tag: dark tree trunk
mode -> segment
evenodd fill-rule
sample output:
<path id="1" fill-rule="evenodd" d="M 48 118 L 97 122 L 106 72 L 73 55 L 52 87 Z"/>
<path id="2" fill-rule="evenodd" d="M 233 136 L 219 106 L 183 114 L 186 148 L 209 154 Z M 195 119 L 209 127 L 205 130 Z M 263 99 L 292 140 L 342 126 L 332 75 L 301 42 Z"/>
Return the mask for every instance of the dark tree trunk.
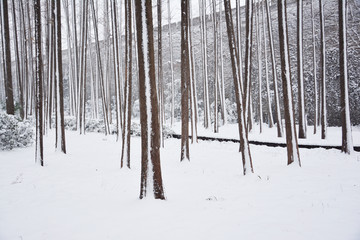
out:
<path id="1" fill-rule="evenodd" d="M 139 0 L 135 2 L 135 7 L 137 27 L 137 46 L 138 50 L 139 82 L 140 113 L 141 129 L 141 145 L 142 149 L 141 154 L 141 180 L 140 199 L 146 197 L 149 189 L 147 188 L 152 188 L 155 199 L 165 199 L 162 180 L 160 160 L 160 143 L 159 120 L 158 100 L 157 95 L 155 72 L 154 45 L 152 15 L 152 4 L 151 0 Z M 147 185 L 152 182 L 152 186 Z M 152 181 L 148 180 L 153 177 Z"/>
<path id="2" fill-rule="evenodd" d="M 131 127 L 132 91 L 132 35 L 131 28 L 132 20 L 131 22 L 132 15 L 131 4 L 131 0 L 125 0 L 125 93 L 124 97 L 125 102 L 124 111 L 124 119 L 122 141 L 122 148 L 121 167 L 123 167 L 123 163 L 126 162 L 127 167 L 130 168 L 130 133 Z"/>
<path id="3" fill-rule="evenodd" d="M 297 7 L 297 42 L 297 61 L 298 83 L 298 110 L 299 132 L 299 138 L 306 138 L 306 132 L 305 105 L 304 85 L 303 72 L 303 2 L 302 0 L 298 0 Z"/>
<path id="4" fill-rule="evenodd" d="M 189 28 L 188 24 L 189 12 L 189 7 L 188 9 L 189 0 L 182 0 L 181 3 L 181 120 L 182 124 L 181 135 L 182 135 L 181 142 L 181 157 L 180 161 L 183 161 L 185 158 L 190 161 L 189 154 L 189 84 L 190 80 L 189 57 Z"/>
<path id="5" fill-rule="evenodd" d="M 296 135 L 296 130 L 294 114 L 293 103 L 293 96 L 291 80 L 290 62 L 288 40 L 287 17 L 286 0 L 278 0 L 278 14 L 280 47 L 281 69 L 281 74 L 283 86 L 284 106 L 285 123 L 286 133 L 287 150 L 288 158 L 288 165 L 296 161 L 301 167 L 300 158 L 297 138 Z"/>
<path id="6" fill-rule="evenodd" d="M 11 59 L 10 40 L 9 31 L 10 31 L 9 27 L 8 10 L 8 4 L 7 0 L 3 0 L 1 5 L 3 6 L 1 7 L 2 13 L 2 34 L 4 38 L 4 45 L 5 49 L 3 49 L 5 57 L 5 82 L 5 88 L 6 106 L 6 110 L 7 114 L 9 114 L 14 115 L 15 113 L 14 103 L 13 90 L 12 75 L 11 66 Z"/>
<path id="7" fill-rule="evenodd" d="M 36 87 L 36 102 L 35 106 L 36 118 L 36 144 L 35 161 L 40 163 L 41 166 L 44 166 L 43 153 L 43 101 L 42 97 L 43 93 L 42 84 L 42 62 L 41 39 L 41 13 L 40 0 L 34 0 L 35 25 L 35 45 L 36 67 L 35 71 Z"/>
<path id="8" fill-rule="evenodd" d="M 325 22 L 323 8 L 323 1 L 319 0 L 320 22 L 320 38 L 321 36 L 320 43 L 321 52 L 320 65 L 320 72 L 321 72 L 320 76 L 321 88 L 320 86 L 321 92 L 321 123 L 321 138 L 324 139 L 326 138 L 327 126 L 327 118 L 326 97 L 326 58 L 325 37 L 325 31 L 324 26 Z"/>
<path id="9" fill-rule="evenodd" d="M 56 124 L 57 130 L 57 134 L 60 134 L 60 138 L 58 138 L 61 142 L 61 152 L 66 153 L 65 133 L 64 118 L 64 104 L 63 83 L 62 60 L 62 45 L 61 40 L 62 42 L 61 27 L 61 4 L 60 0 L 57 0 L 56 3 L 56 59 L 56 72 L 57 70 L 56 78 L 57 84 L 56 88 L 57 92 L 56 96 L 57 100 L 58 98 L 57 105 L 56 117 L 58 120 Z"/>

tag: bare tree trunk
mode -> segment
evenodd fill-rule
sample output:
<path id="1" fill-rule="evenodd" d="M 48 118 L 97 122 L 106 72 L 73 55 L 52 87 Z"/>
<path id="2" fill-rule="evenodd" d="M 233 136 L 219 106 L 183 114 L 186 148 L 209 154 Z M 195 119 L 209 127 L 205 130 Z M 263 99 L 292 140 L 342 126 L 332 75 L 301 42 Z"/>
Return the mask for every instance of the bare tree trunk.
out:
<path id="1" fill-rule="evenodd" d="M 206 0 L 202 0 L 201 12 L 202 22 L 202 30 L 203 50 L 203 71 L 204 91 L 204 101 L 203 99 L 204 107 L 204 127 L 208 129 L 210 122 L 210 111 L 209 92 L 208 81 L 208 77 L 207 48 L 207 37 L 206 16 Z"/>
<path id="2" fill-rule="evenodd" d="M 58 137 L 56 140 L 56 148 L 60 142 L 61 146 L 61 152 L 66 153 L 65 133 L 64 108 L 63 80 L 62 63 L 62 47 L 61 40 L 62 42 L 61 33 L 61 2 L 58 0 L 56 3 L 56 60 L 56 88 L 57 92 L 56 95 L 57 103 L 56 120 L 57 118 L 56 127 Z"/>
<path id="3" fill-rule="evenodd" d="M 251 76 L 251 72 L 252 50 L 252 41 L 253 35 L 252 31 L 253 25 L 253 0 L 246 0 L 246 39 L 245 44 L 246 42 L 245 49 L 245 79 L 243 92 L 244 92 L 244 102 L 245 122 L 248 118 L 248 112 L 250 101 Z M 250 131 L 249 127 L 247 130 Z"/>
<path id="4" fill-rule="evenodd" d="M 120 73 L 119 51 L 118 31 L 117 22 L 117 12 L 116 1 L 112 0 L 111 8 L 112 14 L 112 25 L 113 39 L 112 37 L 113 42 L 114 72 L 115 92 L 116 114 L 116 116 L 117 140 L 119 137 L 121 127 L 122 129 L 121 116 L 121 109 L 120 88 L 120 78 L 121 80 Z"/>
<path id="5" fill-rule="evenodd" d="M 272 32 L 272 28 L 271 13 L 269 9 L 269 6 L 268 1 L 270 0 L 265 0 L 267 17 L 268 31 L 269 36 L 270 48 L 272 63 L 272 72 L 274 87 L 274 93 L 275 103 L 276 115 L 277 129 L 277 133 L 278 137 L 282 137 L 284 135 L 283 134 L 280 105 L 278 87 L 277 82 L 277 78 L 276 65 L 275 58 L 274 45 Z"/>
<path id="6" fill-rule="evenodd" d="M 293 104 L 293 94 L 291 86 L 291 79 L 290 62 L 288 41 L 287 20 L 286 0 L 278 0 L 278 12 L 279 32 L 280 46 L 281 68 L 281 73 L 283 85 L 284 107 L 285 118 L 286 134 L 287 149 L 288 161 L 288 165 L 293 164 L 291 163 L 296 162 L 301 166 L 298 144 L 296 133 L 296 129 L 295 122 Z"/>
<path id="7" fill-rule="evenodd" d="M 323 1 L 319 0 L 320 22 L 320 33 L 321 37 L 320 41 L 321 55 L 320 61 L 321 79 L 321 128 L 321 138 L 325 140 L 327 133 L 327 123 L 326 92 L 326 58 L 325 37 L 325 33 L 324 24 L 325 24 L 323 8 Z"/>
<path id="8" fill-rule="evenodd" d="M 345 153 L 350 154 L 353 150 L 353 146 L 351 128 L 350 109 L 349 104 L 348 81 L 347 56 L 347 4 L 347 0 L 339 0 L 339 35 L 340 69 L 340 75 L 341 97 L 341 107 L 342 129 L 342 147 L 341 151 Z"/>
<path id="9" fill-rule="evenodd" d="M 15 0 L 12 0 L 12 16 L 13 22 L 14 42 L 15 59 L 16 65 L 16 72 L 18 81 L 19 99 L 20 106 L 19 111 L 20 109 L 20 115 L 21 119 L 24 119 L 24 105 L 23 92 L 22 81 L 20 64 L 19 51 L 18 42 L 17 27 L 17 23 L 15 9 Z"/>
<path id="10" fill-rule="evenodd" d="M 68 50 L 69 68 L 68 67 L 69 75 L 69 104 L 70 114 L 73 115 L 75 114 L 76 105 L 75 104 L 75 91 L 74 93 L 76 82 L 76 78 L 74 59 L 74 49 L 72 46 L 72 40 L 71 38 L 73 33 L 71 33 L 70 21 L 69 6 L 68 0 L 63 0 L 63 6 L 65 14 L 66 21 L 67 39 Z"/>
<path id="11" fill-rule="evenodd" d="M 216 8 L 216 4 L 215 0 L 212 0 L 213 10 L 213 24 L 214 52 L 214 133 L 216 133 L 219 131 L 218 128 L 218 44 L 217 40 L 218 36 L 217 31 L 217 23 Z"/>
<path id="12" fill-rule="evenodd" d="M 237 37 L 238 61 L 239 67 L 238 71 L 239 77 L 238 77 L 240 89 L 242 91 L 244 91 L 243 85 L 244 83 L 243 61 L 242 49 L 242 42 L 241 33 L 242 31 L 241 22 L 242 24 L 241 15 L 240 0 L 236 0 L 236 11 L 237 29 Z"/>
<path id="13" fill-rule="evenodd" d="M 227 114 L 226 107 L 225 88 L 225 83 L 224 68 L 223 49 L 223 28 L 222 30 L 223 16 L 222 5 L 220 2 L 219 7 L 220 10 L 219 15 L 219 30 L 220 38 L 219 36 L 220 42 L 220 62 L 221 70 L 220 68 L 221 78 L 220 95 L 221 109 L 223 124 L 224 126 L 227 122 Z M 239 48 L 239 53 L 241 49 L 242 48 Z"/>
<path id="14" fill-rule="evenodd" d="M 171 77 L 171 126 L 173 125 L 174 119 L 174 100 L 175 102 L 174 95 L 174 76 L 173 57 L 173 53 L 172 34 L 171 19 L 170 4 L 170 0 L 168 0 L 167 4 L 168 10 L 168 24 L 169 32 L 168 30 L 169 38 L 169 43 L 170 59 Z M 200 1 L 199 2 L 200 4 Z M 202 37 L 202 34 L 201 35 Z"/>
<path id="15" fill-rule="evenodd" d="M 140 199 L 145 198 L 152 189 L 155 199 L 165 199 L 162 180 L 160 161 L 160 142 L 159 121 L 158 104 L 156 84 L 155 73 L 154 47 L 152 15 L 152 5 L 151 0 L 140 0 L 135 2 L 135 9 L 136 15 L 138 44 L 139 76 L 140 117 L 141 121 L 142 156 L 141 167 L 141 182 Z"/>
<path id="16" fill-rule="evenodd" d="M 189 35 L 188 41 L 189 51 L 189 56 L 190 78 L 190 82 L 189 86 L 190 92 L 190 99 L 191 119 L 191 129 L 192 135 L 191 142 L 198 142 L 197 133 L 198 111 L 197 91 L 196 86 L 196 79 L 195 64 L 195 60 L 193 48 L 192 43 L 192 12 L 189 3 L 189 10 L 190 14 L 189 21 L 189 29 L 188 27 Z"/>
<path id="17" fill-rule="evenodd" d="M 130 132 L 131 128 L 132 94 L 132 30 L 131 32 L 132 23 L 131 19 L 132 17 L 131 0 L 125 0 L 125 93 L 124 98 L 125 102 L 124 107 L 124 119 L 122 141 L 122 148 L 121 167 L 123 167 L 123 163 L 126 162 L 127 167 L 130 168 Z"/>
<path id="18" fill-rule="evenodd" d="M 228 38 L 230 54 L 231 58 L 232 68 L 233 77 L 235 90 L 236 102 L 238 114 L 239 129 L 240 137 L 240 149 L 242 154 L 243 170 L 243 174 L 245 175 L 249 173 L 253 172 L 252 160 L 251 155 L 248 139 L 246 122 L 244 108 L 243 106 L 244 100 L 243 94 L 240 88 L 238 78 L 237 59 L 237 54 L 234 30 L 232 18 L 230 0 L 224 0 L 224 6 L 226 19 Z M 247 0 L 248 5 L 251 0 Z M 247 33 L 247 38 L 250 37 Z M 248 6 L 246 10 L 249 10 Z"/>
<path id="19" fill-rule="evenodd" d="M 94 0 L 91 0 L 91 4 L 93 20 L 93 25 L 95 33 L 95 41 L 97 58 L 100 80 L 100 85 L 102 96 L 103 101 L 102 106 L 103 106 L 103 110 L 105 129 L 105 134 L 107 134 L 110 132 L 109 123 L 108 108 L 106 98 L 106 94 L 105 89 L 106 87 L 104 79 L 102 64 L 100 52 L 100 47 L 98 35 L 98 26 L 97 24 L 95 11 Z"/>
<path id="20" fill-rule="evenodd" d="M 259 1 L 257 1 L 255 8 L 256 16 L 255 14 L 256 28 L 257 50 L 258 58 L 258 88 L 259 100 L 258 98 L 259 106 L 259 119 L 260 133 L 262 133 L 263 114 L 262 107 L 262 57 L 261 50 L 262 46 L 261 35 L 260 23 L 260 14 Z"/>
<path id="21" fill-rule="evenodd" d="M 9 27 L 8 10 L 8 5 L 7 0 L 3 0 L 1 5 L 2 17 L 2 34 L 4 41 L 3 39 L 5 49 L 3 50 L 5 57 L 5 86 L 6 106 L 6 110 L 7 114 L 15 115 L 15 112 L 14 104 L 13 89 L 12 77 L 11 62 L 10 39 L 9 33 L 10 31 Z"/>
<path id="22" fill-rule="evenodd" d="M 36 144 L 35 157 L 35 161 L 40 163 L 41 166 L 44 166 L 43 147 L 43 106 L 42 91 L 43 93 L 42 84 L 42 62 L 41 39 L 41 13 L 40 0 L 34 0 L 35 25 L 35 45 L 36 67 L 35 71 L 36 77 L 36 103 L 35 107 L 36 117 Z"/>
<path id="23" fill-rule="evenodd" d="M 306 128 L 305 123 L 306 125 L 305 112 L 305 101 L 304 90 L 303 67 L 303 2 L 302 0 L 298 0 L 297 5 L 297 34 L 298 32 L 297 39 L 297 55 L 298 84 L 298 109 L 299 131 L 299 138 L 306 138 Z"/>
<path id="24" fill-rule="evenodd" d="M 314 91 L 314 134 L 318 133 L 317 132 L 317 126 L 319 125 L 319 121 L 318 114 L 319 116 L 318 107 L 318 93 L 317 74 L 316 54 L 316 43 L 314 17 L 313 0 L 311 0 L 311 9 L 312 29 L 312 34 L 313 54 L 313 71 Z"/>
<path id="25" fill-rule="evenodd" d="M 157 9 L 158 39 L 158 90 L 159 108 L 160 132 L 161 144 L 163 148 L 164 146 L 163 127 L 164 123 L 163 123 L 165 118 L 164 113 L 164 92 L 163 71 L 163 67 L 162 56 L 163 58 L 162 51 L 162 0 L 157 0 Z"/>
<path id="26" fill-rule="evenodd" d="M 181 133 L 182 137 L 181 138 L 181 156 L 180 161 L 183 161 L 185 159 L 190 160 L 189 155 L 189 86 L 190 76 L 189 53 L 189 45 L 188 47 L 189 42 L 188 38 L 189 32 L 188 28 L 189 20 L 188 22 L 189 14 L 189 7 L 188 9 L 189 0 L 181 0 L 181 12 L 182 10 L 181 17 L 181 120 L 182 124 Z"/>
<path id="27" fill-rule="evenodd" d="M 263 30 L 264 46 L 264 50 L 265 68 L 265 72 L 266 84 L 267 94 L 268 112 L 268 120 L 269 128 L 272 128 L 274 124 L 273 119 L 272 107 L 270 93 L 270 89 L 268 75 L 268 63 L 267 46 L 266 30 L 265 11 L 264 5 L 264 1 L 261 2 L 262 10 L 262 22 Z"/>

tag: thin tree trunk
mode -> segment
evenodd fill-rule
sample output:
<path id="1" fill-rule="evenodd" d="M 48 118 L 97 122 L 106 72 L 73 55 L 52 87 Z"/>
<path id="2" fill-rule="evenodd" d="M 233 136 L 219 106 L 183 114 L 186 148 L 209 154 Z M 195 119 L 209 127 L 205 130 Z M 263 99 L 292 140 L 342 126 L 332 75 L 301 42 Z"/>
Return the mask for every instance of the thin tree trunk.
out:
<path id="1" fill-rule="evenodd" d="M 246 0 L 246 39 L 245 44 L 246 42 L 245 49 L 245 79 L 243 93 L 244 91 L 244 106 L 245 118 L 247 121 L 248 117 L 248 112 L 250 101 L 251 76 L 251 72 L 252 50 L 252 41 L 253 35 L 252 31 L 253 25 L 253 0 Z M 251 129 L 247 128 L 248 132 Z"/>
<path id="2" fill-rule="evenodd" d="M 183 161 L 185 159 L 190 160 L 189 155 L 189 86 L 190 76 L 189 53 L 189 45 L 188 47 L 189 41 L 188 39 L 189 35 L 189 20 L 188 22 L 189 14 L 189 7 L 188 9 L 189 0 L 181 0 L 181 61 L 181 120 L 182 124 L 181 133 L 182 137 L 181 138 L 181 156 L 180 161 Z"/>
<path id="3" fill-rule="evenodd" d="M 66 154 L 65 132 L 64 109 L 64 104 L 63 83 L 62 60 L 62 47 L 61 40 L 62 42 L 61 33 L 61 2 L 58 0 L 56 3 L 56 59 L 56 85 L 57 95 L 56 93 L 57 103 L 57 120 L 56 126 L 58 137 L 56 140 L 56 148 L 60 141 L 61 147 L 61 151 Z"/>
<path id="4" fill-rule="evenodd" d="M 218 36 L 217 31 L 217 23 L 216 8 L 216 4 L 215 0 L 212 0 L 213 10 L 213 28 L 214 48 L 214 133 L 216 133 L 219 131 L 218 128 L 218 44 L 217 40 Z"/>
<path id="5" fill-rule="evenodd" d="M 204 98 L 203 103 L 204 101 L 204 127 L 208 129 L 210 122 L 210 107 L 209 96 L 208 77 L 208 73 L 207 52 L 207 36 L 206 15 L 206 0 L 202 0 L 202 5 L 201 9 L 202 15 L 201 13 L 203 26 L 202 29 L 203 49 L 203 68 L 204 94 Z"/>
<path id="6" fill-rule="evenodd" d="M 220 68 L 221 78 L 220 95 L 221 109 L 223 124 L 224 126 L 227 122 L 227 114 L 226 107 L 225 88 L 225 83 L 224 68 L 223 49 L 223 28 L 222 30 L 223 16 L 222 5 L 220 2 L 219 7 L 219 11 L 220 9 L 219 16 L 219 30 L 220 38 L 219 36 L 220 42 L 220 62 L 221 70 Z M 242 48 L 239 48 L 239 52 L 240 50 Z"/>
<path id="7" fill-rule="evenodd" d="M 158 66 L 157 64 L 158 70 L 158 90 L 159 108 L 160 132 L 161 144 L 163 148 L 164 146 L 163 128 L 164 122 L 164 92 L 163 71 L 163 64 L 162 57 L 163 59 L 162 50 L 162 0 L 157 0 L 157 9 L 158 39 Z"/>
<path id="8" fill-rule="evenodd" d="M 36 140 L 35 161 L 38 162 L 42 166 L 44 166 L 43 147 L 43 106 L 42 91 L 43 93 L 42 84 L 42 62 L 41 39 L 41 11 L 40 0 L 34 0 L 35 25 L 35 45 L 36 67 L 35 71 L 36 77 L 36 103 L 35 107 L 36 117 Z"/>
<path id="9" fill-rule="evenodd" d="M 122 148 L 121 165 L 122 168 L 125 161 L 127 166 L 130 169 L 130 144 L 131 116 L 132 106 L 131 108 L 132 102 L 132 34 L 131 30 L 132 24 L 131 18 L 132 18 L 131 0 L 125 0 L 125 93 L 124 98 L 125 102 L 124 107 L 124 119 L 122 141 Z"/>
<path id="10" fill-rule="evenodd" d="M 105 89 L 106 87 L 104 79 L 102 64 L 100 52 L 100 47 L 98 35 L 98 26 L 96 18 L 94 2 L 94 0 L 91 0 L 92 16 L 94 30 L 95 34 L 95 39 L 96 51 L 100 80 L 100 85 L 102 96 L 103 102 L 102 107 L 103 105 L 103 110 L 105 129 L 105 134 L 107 134 L 110 132 L 109 123 L 108 108 L 106 98 L 106 91 Z"/>
<path id="11" fill-rule="evenodd" d="M 24 119 L 24 105 L 23 92 L 22 81 L 20 65 L 19 51 L 18 44 L 17 25 L 16 15 L 15 10 L 15 0 L 12 0 L 12 17 L 13 21 L 14 41 L 14 45 L 16 64 L 16 72 L 18 81 L 19 99 L 20 106 L 19 111 L 20 109 L 20 115 L 21 119 Z"/>
<path id="12" fill-rule="evenodd" d="M 306 138 L 306 128 L 305 123 L 306 125 L 305 112 L 305 98 L 304 94 L 303 63 L 303 2 L 302 0 L 298 0 L 297 5 L 297 34 L 298 32 L 297 39 L 297 59 L 298 81 L 298 109 L 299 131 L 299 138 Z"/>
<path id="13" fill-rule="evenodd" d="M 313 54 L 313 71 L 314 91 L 314 134 L 318 133 L 317 132 L 317 126 L 319 125 L 319 121 L 318 115 L 319 117 L 318 106 L 318 93 L 317 74 L 316 54 L 316 42 L 314 20 L 314 15 L 313 0 L 311 0 L 311 9 L 312 29 L 312 34 Z"/>
<path id="14" fill-rule="evenodd" d="M 290 62 L 288 40 L 287 17 L 286 0 L 278 0 L 278 16 L 280 47 L 281 69 L 281 73 L 283 85 L 284 107 L 285 120 L 286 132 L 287 152 L 288 158 L 288 166 L 294 162 L 298 163 L 301 167 L 300 158 L 298 144 L 296 133 L 296 129 L 295 122 L 293 104 L 293 96 L 291 80 Z"/>
<path id="15" fill-rule="evenodd" d="M 276 64 L 275 59 L 274 44 L 272 32 L 272 27 L 271 12 L 270 12 L 268 0 L 265 0 L 267 17 L 268 30 L 269 38 L 270 48 L 272 63 L 272 72 L 274 87 L 274 93 L 275 105 L 276 115 L 277 129 L 277 133 L 278 137 L 283 137 L 283 132 L 281 116 L 280 104 L 277 80 Z"/>
<path id="16" fill-rule="evenodd" d="M 238 113 L 238 117 L 240 138 L 240 148 L 242 156 L 243 168 L 243 174 L 245 175 L 249 173 L 253 172 L 252 160 L 251 155 L 248 139 L 247 133 L 246 116 L 243 105 L 244 101 L 243 93 L 241 92 L 238 79 L 238 73 L 237 54 L 234 30 L 232 18 L 230 0 L 224 0 L 226 21 L 227 27 L 228 38 L 230 54 L 231 59 L 232 69 L 235 91 L 237 109 Z M 247 0 L 248 5 L 251 0 Z M 247 36 L 247 38 L 251 36 Z M 249 10 L 249 8 L 246 9 Z"/>
<path id="17" fill-rule="evenodd" d="M 353 146 L 351 129 L 350 110 L 349 104 L 348 81 L 347 56 L 347 4 L 347 0 L 338 0 L 339 8 L 339 37 L 340 75 L 341 97 L 341 107 L 342 129 L 342 147 L 341 151 L 345 153 L 350 154 L 353 150 Z"/>
<path id="18" fill-rule="evenodd" d="M 321 38 L 320 40 L 321 56 L 320 60 L 321 80 L 321 137 L 322 139 L 326 139 L 327 131 L 327 118 L 326 97 L 326 58 L 325 37 L 325 33 L 324 24 L 325 24 L 323 8 L 323 1 L 319 0 L 320 22 L 320 34 Z"/>
<path id="19" fill-rule="evenodd" d="M 266 87 L 267 91 L 267 95 L 268 111 L 268 120 L 269 128 L 272 128 L 274 124 L 273 119 L 272 106 L 271 102 L 270 89 L 268 75 L 268 63 L 267 46 L 266 27 L 265 14 L 264 1 L 261 2 L 262 10 L 262 23 L 263 29 L 264 47 L 264 51 L 265 69 Z"/>
<path id="20" fill-rule="evenodd" d="M 260 133 L 262 133 L 263 114 L 262 107 L 262 56 L 261 52 L 262 44 L 261 37 L 260 20 L 260 14 L 259 1 L 257 1 L 255 8 L 256 16 L 255 14 L 256 28 L 257 50 L 258 58 L 258 91 L 259 97 L 258 101 L 259 105 L 259 119 Z"/>
<path id="21" fill-rule="evenodd" d="M 196 79 L 195 64 L 195 60 L 193 48 L 192 43 L 192 12 L 189 4 L 189 11 L 190 15 L 189 20 L 189 36 L 188 40 L 189 52 L 189 56 L 190 78 L 190 82 L 189 86 L 190 92 L 190 98 L 191 120 L 191 127 L 192 135 L 191 142 L 198 142 L 197 133 L 198 111 L 197 91 L 196 86 Z"/>
<path id="22" fill-rule="evenodd" d="M 169 43 L 170 59 L 171 77 L 171 126 L 173 126 L 174 120 L 174 100 L 175 102 L 174 95 L 174 76 L 173 57 L 173 53 L 172 34 L 171 19 L 170 4 L 170 0 L 168 0 L 167 4 L 168 10 L 168 24 L 169 32 L 168 30 L 169 38 Z M 200 1 L 199 2 L 200 4 Z"/>
<path id="23" fill-rule="evenodd" d="M 6 107 L 6 113 L 9 114 L 14 115 L 15 113 L 14 103 L 13 90 L 12 76 L 11 63 L 10 39 L 9 33 L 10 29 L 9 27 L 8 10 L 8 5 L 7 0 L 4 0 L 2 4 L 1 3 L 2 19 L 2 33 L 4 44 L 5 49 L 3 50 L 5 57 L 5 85 Z"/>

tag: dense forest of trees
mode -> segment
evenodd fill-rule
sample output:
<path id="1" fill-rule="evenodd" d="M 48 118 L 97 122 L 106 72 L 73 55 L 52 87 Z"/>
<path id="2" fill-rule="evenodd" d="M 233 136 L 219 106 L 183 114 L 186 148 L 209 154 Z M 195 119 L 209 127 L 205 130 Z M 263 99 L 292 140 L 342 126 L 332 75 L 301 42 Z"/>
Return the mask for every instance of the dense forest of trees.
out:
<path id="1" fill-rule="evenodd" d="M 342 126 L 343 132 L 342 151 L 348 153 L 352 152 L 351 124 L 360 124 L 360 47 L 360 4 L 355 0 L 322 1 L 306 0 L 293 1 L 245 0 L 245 6 L 240 6 L 240 0 L 198 0 L 197 16 L 193 18 L 193 0 L 181 0 L 181 13 L 171 12 L 173 1 L 129 0 L 120 1 L 110 0 L 76 0 L 42 1 L 5 0 L 1 2 L 0 94 L 1 106 L 9 115 L 17 114 L 21 119 L 36 118 L 36 158 L 42 166 L 44 162 L 42 137 L 49 129 L 56 127 L 55 147 L 66 153 L 65 120 L 70 117 L 75 119 L 76 127 L 80 134 L 85 134 L 87 120 L 98 119 L 103 125 L 105 134 L 115 133 L 122 142 L 121 167 L 131 168 L 130 143 L 132 118 L 140 115 L 142 151 L 141 189 L 140 198 L 146 197 L 151 190 L 155 198 L 164 199 L 160 162 L 160 149 L 164 144 L 164 126 L 181 120 L 181 141 L 180 160 L 190 160 L 189 135 L 192 143 L 196 142 L 198 123 L 218 133 L 220 126 L 229 122 L 238 123 L 239 136 L 244 175 L 253 172 L 251 152 L 247 135 L 254 127 L 276 127 L 278 138 L 284 135 L 284 125 L 288 154 L 288 164 L 296 163 L 301 166 L 297 137 L 306 139 L 310 133 L 309 125 L 313 125 L 313 134 L 321 127 L 321 138 L 325 139 L 328 125 Z M 177 14 L 181 16 L 181 23 L 172 23 L 172 17 Z M 165 15 L 168 23 L 162 20 Z"/>

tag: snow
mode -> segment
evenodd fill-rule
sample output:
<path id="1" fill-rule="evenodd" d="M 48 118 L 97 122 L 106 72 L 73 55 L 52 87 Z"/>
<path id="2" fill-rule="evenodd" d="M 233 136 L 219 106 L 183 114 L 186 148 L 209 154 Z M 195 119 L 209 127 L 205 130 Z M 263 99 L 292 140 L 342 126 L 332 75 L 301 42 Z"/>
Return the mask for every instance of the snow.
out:
<path id="1" fill-rule="evenodd" d="M 167 197 L 167 201 L 159 201 L 150 199 L 138 200 L 140 181 L 141 141 L 140 137 L 132 137 L 132 170 L 119 169 L 121 142 L 116 142 L 116 136 L 105 136 L 101 134 L 90 133 L 83 135 L 70 131 L 66 133 L 69 153 L 65 155 L 55 151 L 53 143 L 55 132 L 51 131 L 44 140 L 45 150 L 45 167 L 36 166 L 33 159 L 34 146 L 0 153 L 0 239 L 50 239 L 54 240 L 73 239 L 220 239 L 335 239 L 357 240 L 360 236 L 360 154 L 345 155 L 338 150 L 311 149 L 300 149 L 302 168 L 287 167 L 286 148 L 273 148 L 251 145 L 255 174 L 243 177 L 242 172 L 241 155 L 238 151 L 238 144 L 200 141 L 191 146 L 192 161 L 184 164 L 178 161 L 180 140 L 166 139 L 165 148 L 161 151 L 162 171 Z"/>

